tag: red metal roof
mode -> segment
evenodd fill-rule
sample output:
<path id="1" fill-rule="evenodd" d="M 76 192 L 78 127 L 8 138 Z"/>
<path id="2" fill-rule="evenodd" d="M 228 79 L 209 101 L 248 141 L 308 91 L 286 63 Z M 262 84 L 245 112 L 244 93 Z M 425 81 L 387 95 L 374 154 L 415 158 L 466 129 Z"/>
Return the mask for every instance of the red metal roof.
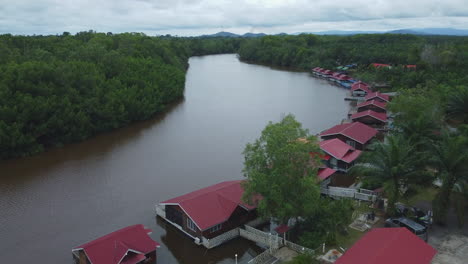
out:
<path id="1" fill-rule="evenodd" d="M 331 176 L 332 175 L 336 172 L 336 170 L 329 168 L 320 168 L 318 171 L 318 177 L 320 180 L 324 180 Z"/>
<path id="2" fill-rule="evenodd" d="M 372 100 L 376 98 L 379 98 L 387 102 L 389 102 L 390 96 L 388 95 L 377 92 L 373 92 L 375 93 L 369 93 L 365 98 L 366 101 Z"/>
<path id="3" fill-rule="evenodd" d="M 283 225 L 280 225 L 274 229 L 278 234 L 282 234 L 286 232 L 291 228 L 285 224 L 281 224 Z"/>
<path id="4" fill-rule="evenodd" d="M 405 228 L 373 228 L 359 240 L 338 259 L 334 264 L 360 264 L 364 263 L 369 264 L 430 264 L 432 259 L 437 251 L 428 244 Z"/>
<path id="5" fill-rule="evenodd" d="M 257 207 L 245 204 L 241 199 L 244 191 L 241 185 L 242 180 L 222 182 L 184 195 L 163 202 L 160 204 L 168 204 L 179 205 L 184 211 L 201 230 L 205 230 L 218 224 L 225 222 L 231 215 L 238 206 L 244 207 L 249 211 Z"/>
<path id="6" fill-rule="evenodd" d="M 160 244 L 152 240 L 148 234 L 152 231 L 149 229 L 145 229 L 143 225 L 139 224 L 120 229 L 97 239 L 74 248 L 73 250 L 84 250 L 91 263 L 96 264 L 133 264 L 145 259 L 145 255 L 155 250 Z"/>
<path id="7" fill-rule="evenodd" d="M 386 122 L 387 120 L 387 114 L 385 113 L 380 113 L 370 110 L 366 110 L 368 111 L 358 112 L 356 113 L 351 116 L 352 121 L 353 120 L 358 119 L 365 116 L 369 116 L 374 118 L 383 122 Z"/>
<path id="8" fill-rule="evenodd" d="M 328 136 L 341 134 L 342 135 L 358 142 L 362 144 L 366 143 L 375 136 L 378 132 L 377 130 L 371 127 L 359 122 L 355 122 L 353 123 L 349 123 L 345 124 L 337 125 L 321 133 L 320 136 Z"/>
<path id="9" fill-rule="evenodd" d="M 321 149 L 335 158 L 339 160 L 342 160 L 346 162 L 346 163 L 350 163 L 356 159 L 361 153 L 361 151 L 357 150 L 340 140 L 335 138 L 336 139 L 326 140 L 319 143 Z"/>
<path id="10" fill-rule="evenodd" d="M 384 67 L 391 67 L 391 65 L 387 64 L 376 63 L 372 63 L 371 65 L 377 68 Z"/>
<path id="11" fill-rule="evenodd" d="M 360 90 L 362 90 L 368 93 L 370 93 L 369 86 L 369 85 L 363 82 L 360 81 L 355 83 L 351 85 L 351 91 Z"/>
<path id="12" fill-rule="evenodd" d="M 357 109 L 370 105 L 373 105 L 385 110 L 386 110 L 386 104 L 385 102 L 381 102 L 376 100 L 370 100 L 361 103 L 357 105 Z"/>

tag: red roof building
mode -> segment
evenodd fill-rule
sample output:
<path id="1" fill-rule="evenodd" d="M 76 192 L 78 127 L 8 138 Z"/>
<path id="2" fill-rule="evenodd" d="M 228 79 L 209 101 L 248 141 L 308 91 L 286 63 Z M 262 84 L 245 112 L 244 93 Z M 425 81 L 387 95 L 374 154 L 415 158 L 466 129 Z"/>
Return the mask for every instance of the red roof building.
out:
<path id="1" fill-rule="evenodd" d="M 430 264 L 437 251 L 421 239 L 405 228 L 373 228 L 359 240 L 338 259 L 334 264 L 397 264 Z"/>
<path id="2" fill-rule="evenodd" d="M 370 93 L 365 97 L 365 101 L 377 100 L 378 101 L 388 103 L 390 100 L 390 96 L 388 95 L 377 92 L 373 92 L 375 93 Z"/>
<path id="3" fill-rule="evenodd" d="M 371 101 L 366 101 L 361 103 L 357 105 L 357 111 L 360 112 L 371 110 L 375 112 L 379 112 L 386 113 L 386 104 L 387 103 L 376 100 L 369 100 Z"/>
<path id="4" fill-rule="evenodd" d="M 92 241 L 76 247 L 72 251 L 74 259 L 76 263 L 109 264 L 127 264 L 152 263 L 156 263 L 156 248 L 160 247 L 160 244 L 152 240 L 149 235 L 152 231 L 149 229 L 145 229 L 144 225 L 138 224 L 121 229 L 111 233 Z"/>
<path id="5" fill-rule="evenodd" d="M 368 111 L 358 112 L 352 115 L 351 118 L 353 122 L 360 122 L 368 125 L 377 126 L 382 126 L 386 124 L 387 120 L 387 114 L 385 113 L 380 113 L 370 110 L 366 110 Z"/>
<path id="6" fill-rule="evenodd" d="M 371 65 L 376 68 L 386 68 L 390 69 L 391 67 L 391 65 L 387 64 L 376 63 L 372 63 Z"/>
<path id="7" fill-rule="evenodd" d="M 318 179 L 322 181 L 327 179 L 335 173 L 338 171 L 330 168 L 320 168 L 318 171 Z"/>
<path id="8" fill-rule="evenodd" d="M 370 91 L 370 86 L 363 82 L 359 81 L 351 85 L 351 92 L 353 96 L 365 96 L 372 91 Z"/>
<path id="9" fill-rule="evenodd" d="M 346 172 L 353 165 L 355 160 L 360 156 L 361 152 L 360 150 L 355 150 L 354 148 L 340 140 L 335 138 L 336 139 L 326 140 L 319 143 L 320 149 L 332 157 L 327 162 L 328 167 L 332 168 L 332 169 L 341 171 Z"/>
<path id="10" fill-rule="evenodd" d="M 371 127 L 359 122 L 352 122 L 354 123 L 349 123 L 337 125 L 327 130 L 323 131 L 320 135 L 323 140 L 327 140 L 337 138 L 349 145 L 359 150 L 363 150 L 368 143 L 370 143 L 370 140 L 376 136 L 378 132 L 377 130 Z"/>
<path id="11" fill-rule="evenodd" d="M 163 202 L 158 205 L 164 212 L 164 214 L 157 213 L 159 215 L 194 239 L 198 238 L 200 242 L 204 239 L 210 239 L 244 224 L 256 218 L 256 206 L 248 205 L 242 201 L 242 196 L 244 191 L 241 185 L 241 180 L 229 181 L 223 182 L 180 196 Z"/>

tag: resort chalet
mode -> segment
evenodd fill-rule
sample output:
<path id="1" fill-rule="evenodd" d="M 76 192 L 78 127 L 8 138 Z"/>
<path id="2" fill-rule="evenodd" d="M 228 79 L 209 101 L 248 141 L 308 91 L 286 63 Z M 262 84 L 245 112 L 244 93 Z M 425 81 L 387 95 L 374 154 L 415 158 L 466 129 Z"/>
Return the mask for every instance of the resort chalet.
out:
<path id="1" fill-rule="evenodd" d="M 156 208 L 157 214 L 168 222 L 182 231 L 190 237 L 194 239 L 195 243 L 205 245 L 204 241 L 214 238 L 226 232 L 236 228 L 256 218 L 257 216 L 256 207 L 244 203 L 241 199 L 244 191 L 241 185 L 242 180 L 222 182 L 190 193 L 160 203 Z"/>
<path id="2" fill-rule="evenodd" d="M 428 244 L 405 228 L 374 228 L 367 233 L 342 255 L 334 264 L 360 264 L 364 263 L 369 264 L 430 264 L 437 251 Z"/>
<path id="3" fill-rule="evenodd" d="M 157 258 L 156 253 L 156 248 L 160 247 L 160 244 L 152 240 L 149 236 L 152 230 L 146 229 L 143 225 L 139 224 L 121 229 L 92 241 L 76 247 L 72 251 L 74 262 L 76 264 L 139 264 L 156 263 Z"/>
<path id="4" fill-rule="evenodd" d="M 390 96 L 388 95 L 377 92 L 373 93 L 368 94 L 365 98 L 365 101 L 377 100 L 376 101 L 388 103 L 390 100 Z"/>
<path id="5" fill-rule="evenodd" d="M 381 113 L 375 112 L 371 110 L 366 110 L 368 111 L 358 112 L 356 113 L 351 116 L 352 121 L 355 122 L 357 121 L 365 124 L 377 127 L 380 127 L 385 125 L 387 121 L 387 114 L 385 113 Z"/>
<path id="6" fill-rule="evenodd" d="M 328 155 L 326 163 L 329 168 L 339 171 L 343 172 L 347 172 L 349 168 L 353 166 L 355 160 L 360 156 L 361 152 L 360 150 L 356 150 L 347 144 L 342 141 L 338 139 L 333 139 L 320 142 L 319 145 L 322 151 L 323 151 Z"/>
<path id="7" fill-rule="evenodd" d="M 317 176 L 319 180 L 322 187 L 326 187 L 331 181 L 332 176 L 337 172 L 337 170 L 329 168 L 319 168 Z"/>
<path id="8" fill-rule="evenodd" d="M 375 112 L 385 113 L 387 112 L 386 108 L 386 104 L 385 102 L 381 102 L 377 100 L 372 100 L 364 102 L 363 102 L 357 105 L 357 111 L 360 112 L 371 110 Z"/>
<path id="9" fill-rule="evenodd" d="M 370 89 L 369 85 L 360 81 L 357 82 L 351 85 L 351 90 L 352 96 L 358 96 L 363 97 L 370 93 Z"/>
<path id="10" fill-rule="evenodd" d="M 337 125 L 331 128 L 320 133 L 320 137 L 324 140 L 334 139 L 335 138 L 339 139 L 349 145 L 359 150 L 363 150 L 367 144 L 369 144 L 372 138 L 373 138 L 377 135 L 378 131 L 371 127 L 359 122 L 352 122 L 354 123 L 349 123 Z"/>

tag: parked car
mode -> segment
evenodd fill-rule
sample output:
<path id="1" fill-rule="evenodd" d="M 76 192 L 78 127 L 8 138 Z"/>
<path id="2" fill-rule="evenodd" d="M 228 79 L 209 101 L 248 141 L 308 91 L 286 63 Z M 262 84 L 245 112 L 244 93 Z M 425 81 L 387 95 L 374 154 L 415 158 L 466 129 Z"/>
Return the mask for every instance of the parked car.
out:
<path id="1" fill-rule="evenodd" d="M 385 222 L 385 227 L 404 227 L 422 239 L 427 242 L 428 239 L 427 228 L 412 220 L 404 217 L 398 217 L 396 218 L 388 218 Z"/>
<path id="2" fill-rule="evenodd" d="M 405 217 L 410 219 L 428 228 L 432 226 L 432 220 L 433 222 L 432 215 L 432 211 L 428 210 L 430 211 L 425 212 L 421 209 L 416 207 L 408 206 L 405 205 L 401 203 L 397 203 L 395 204 L 396 208 L 396 212 L 398 217 Z"/>

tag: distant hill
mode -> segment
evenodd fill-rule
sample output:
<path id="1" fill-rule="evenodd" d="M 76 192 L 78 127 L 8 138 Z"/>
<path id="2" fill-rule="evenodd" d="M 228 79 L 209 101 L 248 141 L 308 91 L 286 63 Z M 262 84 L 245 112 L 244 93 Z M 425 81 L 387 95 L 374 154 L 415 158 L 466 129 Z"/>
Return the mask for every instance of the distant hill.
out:
<path id="1" fill-rule="evenodd" d="M 401 29 L 389 31 L 352 31 L 336 30 L 313 32 L 299 32 L 291 34 L 292 35 L 308 34 L 325 35 L 342 35 L 371 34 L 383 34 L 387 33 L 396 34 L 402 34 L 425 35 L 440 35 L 463 36 L 468 36 L 468 30 L 464 29 L 444 28 L 413 28 L 409 29 Z M 222 31 L 214 34 L 208 35 L 203 35 L 199 37 L 240 37 L 251 38 L 267 36 L 269 34 L 261 33 L 246 33 L 242 35 L 237 34 L 229 32 Z M 277 35 L 289 35 L 284 33 L 274 34 Z"/>
<path id="2" fill-rule="evenodd" d="M 237 34 L 229 32 L 222 31 L 214 34 L 206 35 L 199 36 L 202 37 L 244 37 L 249 38 L 262 37 L 268 35 L 264 33 L 246 33 L 242 35 Z"/>

